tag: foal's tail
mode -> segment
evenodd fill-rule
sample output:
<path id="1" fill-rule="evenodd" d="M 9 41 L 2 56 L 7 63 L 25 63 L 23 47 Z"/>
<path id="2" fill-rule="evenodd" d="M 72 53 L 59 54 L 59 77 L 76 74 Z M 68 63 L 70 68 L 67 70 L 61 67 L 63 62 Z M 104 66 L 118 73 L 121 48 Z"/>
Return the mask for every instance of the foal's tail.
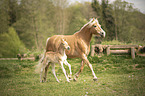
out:
<path id="1" fill-rule="evenodd" d="M 38 65 L 36 66 L 35 71 L 36 73 L 40 73 L 43 63 L 45 56 L 46 50 L 45 50 L 42 57 L 39 61 Z M 47 45 L 47 43 L 50 38 L 47 38 L 46 43 L 46 47 Z"/>
<path id="2" fill-rule="evenodd" d="M 36 73 L 40 73 L 42 65 L 43 65 L 43 63 L 45 56 L 46 51 L 45 50 L 41 59 L 40 58 L 38 65 L 36 65 L 35 71 Z"/>

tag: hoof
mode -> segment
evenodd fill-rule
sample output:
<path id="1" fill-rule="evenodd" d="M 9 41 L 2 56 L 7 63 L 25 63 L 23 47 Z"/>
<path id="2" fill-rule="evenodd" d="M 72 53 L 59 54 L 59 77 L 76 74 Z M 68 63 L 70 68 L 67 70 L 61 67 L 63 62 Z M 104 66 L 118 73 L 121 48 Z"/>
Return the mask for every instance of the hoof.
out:
<path id="1" fill-rule="evenodd" d="M 69 83 L 70 83 L 70 81 L 66 81 Z"/>
<path id="2" fill-rule="evenodd" d="M 96 76 L 95 78 L 92 79 L 95 81 L 97 81 L 98 80 Z"/>
<path id="3" fill-rule="evenodd" d="M 72 78 L 68 79 L 71 81 L 72 81 Z"/>
<path id="4" fill-rule="evenodd" d="M 77 81 L 77 78 L 74 78 L 73 81 Z"/>
<path id="5" fill-rule="evenodd" d="M 60 83 L 60 81 L 56 81 L 59 83 Z"/>
<path id="6" fill-rule="evenodd" d="M 69 80 L 72 80 L 72 77 L 70 76 L 68 76 Z"/>
<path id="7" fill-rule="evenodd" d="M 40 83 L 44 83 L 43 79 L 42 81 L 41 79 Z"/>

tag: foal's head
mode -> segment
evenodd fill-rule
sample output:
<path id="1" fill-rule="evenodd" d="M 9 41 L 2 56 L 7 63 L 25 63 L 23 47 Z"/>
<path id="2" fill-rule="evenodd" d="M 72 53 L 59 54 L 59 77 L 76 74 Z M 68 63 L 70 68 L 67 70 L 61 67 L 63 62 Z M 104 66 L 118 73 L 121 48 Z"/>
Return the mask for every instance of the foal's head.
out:
<path id="1" fill-rule="evenodd" d="M 105 32 L 101 27 L 101 26 L 98 21 L 98 20 L 93 18 L 93 20 L 92 18 L 89 22 L 90 32 L 91 30 L 92 34 L 98 35 L 97 36 L 105 37 Z"/>
<path id="2" fill-rule="evenodd" d="M 67 42 L 63 39 L 61 39 L 61 44 L 64 48 L 65 49 L 69 50 L 70 48 L 70 47 Z"/>

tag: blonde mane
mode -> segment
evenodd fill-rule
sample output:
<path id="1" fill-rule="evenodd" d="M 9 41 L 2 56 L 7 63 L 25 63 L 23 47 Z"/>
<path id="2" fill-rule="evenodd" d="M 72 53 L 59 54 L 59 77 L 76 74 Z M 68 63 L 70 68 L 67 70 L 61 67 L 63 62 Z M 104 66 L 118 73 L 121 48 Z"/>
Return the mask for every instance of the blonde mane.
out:
<path id="1" fill-rule="evenodd" d="M 89 28 L 95 23 L 99 24 L 98 23 L 98 20 L 93 18 L 91 18 L 89 22 L 84 25 L 80 30 L 81 30 L 88 26 Z"/>

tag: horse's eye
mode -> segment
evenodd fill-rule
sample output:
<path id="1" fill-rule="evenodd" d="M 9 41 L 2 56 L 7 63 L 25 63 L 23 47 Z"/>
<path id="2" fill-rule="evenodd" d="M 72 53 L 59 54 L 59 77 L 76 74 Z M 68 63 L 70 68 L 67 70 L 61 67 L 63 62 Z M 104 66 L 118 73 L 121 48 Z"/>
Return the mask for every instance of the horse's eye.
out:
<path id="1" fill-rule="evenodd" d="M 95 24 L 94 27 L 97 27 Z"/>

